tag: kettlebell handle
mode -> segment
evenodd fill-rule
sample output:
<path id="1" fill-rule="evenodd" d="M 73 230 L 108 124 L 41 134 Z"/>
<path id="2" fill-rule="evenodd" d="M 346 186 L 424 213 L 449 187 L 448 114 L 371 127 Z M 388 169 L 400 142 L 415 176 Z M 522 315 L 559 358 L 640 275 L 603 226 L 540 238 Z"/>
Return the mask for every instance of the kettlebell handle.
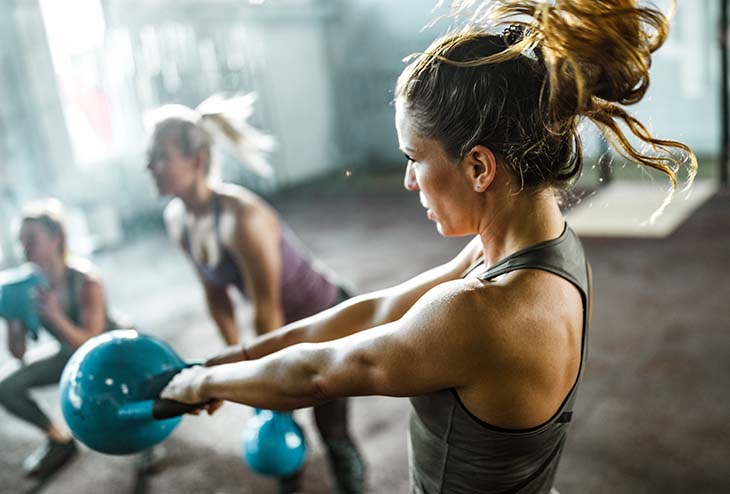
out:
<path id="1" fill-rule="evenodd" d="M 129 420 L 163 420 L 178 417 L 202 408 L 207 403 L 189 404 L 179 402 L 172 400 L 160 398 L 138 401 L 123 405 L 117 410 L 117 414 L 120 419 Z M 159 374 L 148 380 L 145 385 L 154 389 L 162 389 L 178 373 L 185 368 L 197 365 L 201 365 L 202 361 L 191 361 L 185 363 L 184 368 L 173 369 Z"/>
<path id="2" fill-rule="evenodd" d="M 193 404 L 188 404 L 179 402 L 172 400 L 160 398 L 154 401 L 152 409 L 152 417 L 157 420 L 162 420 L 176 417 L 195 411 L 205 405 L 207 403 Z"/>
<path id="3" fill-rule="evenodd" d="M 117 409 L 117 415 L 119 419 L 131 421 L 163 420 L 178 417 L 201 408 L 206 403 L 194 404 L 188 404 L 166 399 L 161 398 L 153 400 L 145 400 L 124 404 Z"/>

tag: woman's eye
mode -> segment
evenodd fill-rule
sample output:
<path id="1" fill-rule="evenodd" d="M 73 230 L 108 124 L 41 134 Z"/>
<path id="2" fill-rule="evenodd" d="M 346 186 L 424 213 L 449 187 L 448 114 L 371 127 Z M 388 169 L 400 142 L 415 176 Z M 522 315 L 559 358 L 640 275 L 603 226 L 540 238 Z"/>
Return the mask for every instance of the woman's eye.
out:
<path id="1" fill-rule="evenodd" d="M 410 156 L 404 153 L 404 156 L 408 162 L 414 162 L 417 160 L 415 160 Z"/>

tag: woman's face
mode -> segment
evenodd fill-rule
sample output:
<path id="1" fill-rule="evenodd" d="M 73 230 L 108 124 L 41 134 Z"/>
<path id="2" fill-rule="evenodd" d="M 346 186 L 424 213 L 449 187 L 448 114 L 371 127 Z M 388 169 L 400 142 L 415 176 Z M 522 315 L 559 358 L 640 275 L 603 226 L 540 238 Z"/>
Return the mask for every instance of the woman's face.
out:
<path id="1" fill-rule="evenodd" d="M 61 237 L 52 233 L 39 220 L 24 220 L 20 230 L 19 239 L 23 247 L 24 253 L 26 260 L 42 267 L 46 267 L 50 265 L 54 258 L 60 254 Z"/>
<path id="2" fill-rule="evenodd" d="M 179 142 L 176 136 L 164 133 L 156 137 L 149 151 L 148 168 L 155 182 L 159 195 L 164 196 L 172 195 L 179 196 L 193 189 L 194 185 L 200 174 L 200 165 L 197 153 L 190 157 L 184 156 L 180 149 Z"/>
<path id="3" fill-rule="evenodd" d="M 474 230 L 471 226 L 470 212 L 473 208 L 469 205 L 470 199 L 474 194 L 473 188 L 462 168 L 461 164 L 450 161 L 442 145 L 436 140 L 422 137 L 413 132 L 409 116 L 400 104 L 396 104 L 396 126 L 400 147 L 408 159 L 403 185 L 410 191 L 418 191 L 421 204 L 427 211 L 427 217 L 436 223 L 439 233 L 445 236 L 456 236 L 472 234 Z"/>

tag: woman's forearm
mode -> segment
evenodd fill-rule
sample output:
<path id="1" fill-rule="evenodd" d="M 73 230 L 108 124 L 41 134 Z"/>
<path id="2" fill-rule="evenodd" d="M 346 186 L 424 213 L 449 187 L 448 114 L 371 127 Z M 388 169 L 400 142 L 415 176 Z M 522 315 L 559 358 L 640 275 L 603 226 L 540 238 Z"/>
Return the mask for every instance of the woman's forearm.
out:
<path id="1" fill-rule="evenodd" d="M 305 343 L 319 343 L 338 339 L 378 326 L 391 322 L 399 318 L 405 310 L 393 303 L 394 298 L 391 290 L 381 290 L 352 298 L 322 312 L 287 325 L 258 337 L 248 345 L 244 344 L 230 347 L 223 352 L 208 360 L 206 365 L 212 366 L 260 358 L 296 344 Z"/>
<path id="2" fill-rule="evenodd" d="M 296 344 L 303 343 L 316 343 L 334 340 L 365 330 L 377 325 L 376 316 L 379 303 L 379 297 L 377 292 L 347 300 L 331 308 L 309 317 L 295 322 L 257 338 L 250 344 L 241 349 L 241 358 L 254 359 L 262 357 Z"/>
<path id="3" fill-rule="evenodd" d="M 253 323 L 256 334 L 260 336 L 267 334 L 274 330 L 283 326 L 284 322 L 283 308 L 280 303 L 272 301 L 257 301 L 254 305 L 254 314 Z"/>
<path id="4" fill-rule="evenodd" d="M 255 407 L 279 410 L 291 410 L 314 405 L 327 400 L 317 383 L 326 364 L 327 351 L 314 349 L 313 345 L 298 345 L 278 353 L 275 357 L 243 362 L 232 363 L 209 368 L 202 374 L 199 389 L 201 401 L 207 401 L 213 399 L 231 401 Z"/>
<path id="5" fill-rule="evenodd" d="M 19 321 L 11 320 L 7 320 L 7 327 L 8 332 L 7 337 L 7 345 L 10 352 L 15 358 L 21 359 L 25 353 L 26 347 L 25 334 L 25 330 Z"/>
<path id="6" fill-rule="evenodd" d="M 101 330 L 95 331 L 89 328 L 83 326 L 79 326 L 73 323 L 65 314 L 61 314 L 52 321 L 54 328 L 59 334 L 59 336 L 73 348 L 78 348 L 90 338 L 101 332 Z"/>
<path id="7" fill-rule="evenodd" d="M 222 337 L 227 345 L 234 345 L 239 343 L 238 329 L 236 324 L 233 305 L 227 293 L 224 293 L 217 297 L 206 291 L 206 299 L 208 306 L 209 312 L 219 330 Z"/>

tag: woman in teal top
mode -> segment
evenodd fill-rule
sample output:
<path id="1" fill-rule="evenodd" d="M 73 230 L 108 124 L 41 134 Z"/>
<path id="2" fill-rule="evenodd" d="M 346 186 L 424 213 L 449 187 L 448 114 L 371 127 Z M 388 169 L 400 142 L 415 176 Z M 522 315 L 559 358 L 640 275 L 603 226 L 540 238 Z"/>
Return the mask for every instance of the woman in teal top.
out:
<path id="1" fill-rule="evenodd" d="M 26 259 L 38 268 L 46 280 L 46 285 L 37 291 L 37 308 L 42 326 L 60 345 L 55 353 L 37 358 L 32 354 L 26 356 L 26 329 L 19 320 L 8 320 L 8 348 L 15 361 L 0 370 L 0 403 L 9 413 L 35 426 L 46 435 L 47 441 L 24 462 L 26 473 L 31 476 L 46 476 L 67 463 L 77 451 L 74 440 L 64 426 L 53 421 L 38 405 L 28 393 L 32 388 L 57 384 L 64 367 L 74 350 L 90 338 L 116 325 L 107 313 L 103 283 L 87 260 L 69 257 L 66 246 L 66 233 L 60 201 L 49 199 L 30 204 L 23 214 L 20 232 L 20 239 Z"/>

